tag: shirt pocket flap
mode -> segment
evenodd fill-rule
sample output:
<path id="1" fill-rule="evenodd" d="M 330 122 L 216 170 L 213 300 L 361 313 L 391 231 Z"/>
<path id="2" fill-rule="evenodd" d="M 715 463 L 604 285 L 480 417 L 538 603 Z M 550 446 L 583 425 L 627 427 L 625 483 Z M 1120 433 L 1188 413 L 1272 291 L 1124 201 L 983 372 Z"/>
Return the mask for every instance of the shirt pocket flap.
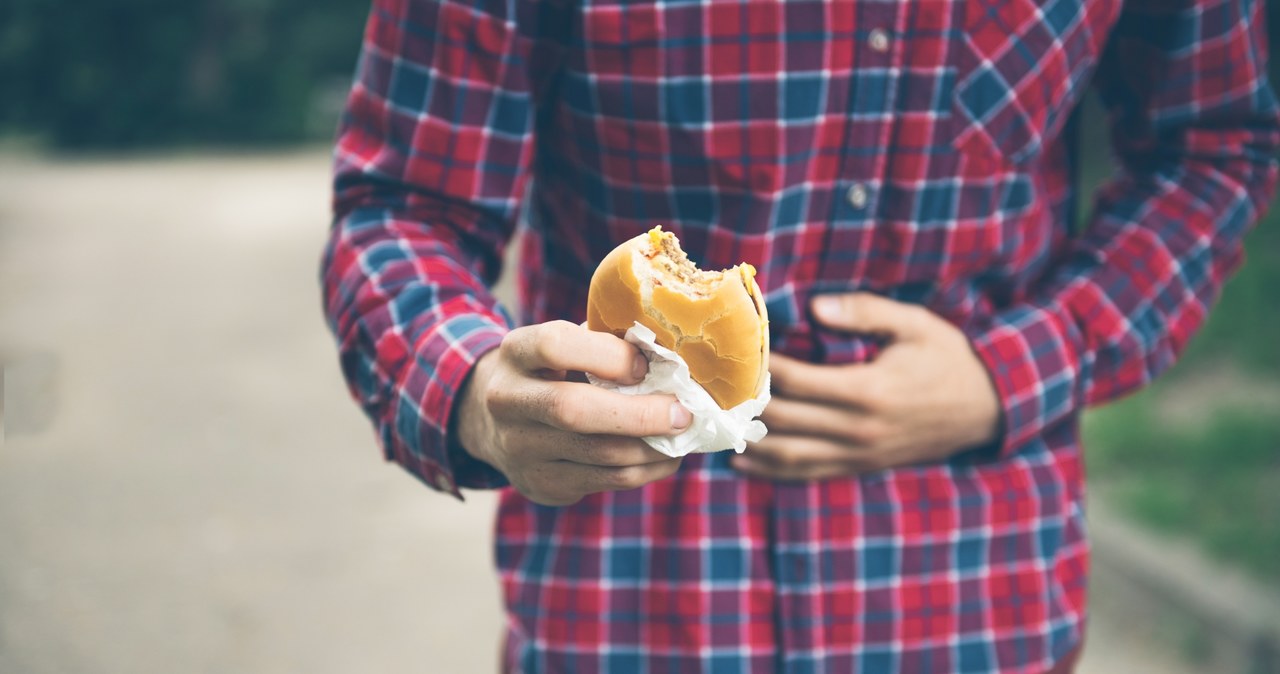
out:
<path id="1" fill-rule="evenodd" d="M 954 105 L 958 127 L 952 141 L 957 149 L 994 155 L 1018 165 L 1036 158 L 1061 128 L 1086 87 L 1104 36 L 1095 34 L 1094 26 L 1111 25 L 1096 14 L 1117 11 L 1119 0 L 962 0 L 965 4 Z"/>

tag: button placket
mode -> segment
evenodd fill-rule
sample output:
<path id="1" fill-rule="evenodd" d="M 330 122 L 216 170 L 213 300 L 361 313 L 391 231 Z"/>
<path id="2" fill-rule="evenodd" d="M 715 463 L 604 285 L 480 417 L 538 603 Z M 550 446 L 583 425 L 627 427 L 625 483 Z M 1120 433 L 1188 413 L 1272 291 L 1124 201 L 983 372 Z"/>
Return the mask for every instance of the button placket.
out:
<path id="1" fill-rule="evenodd" d="M 861 249 L 866 243 L 867 229 L 876 226 L 880 195 L 889 162 L 888 149 L 892 142 L 904 55 L 911 47 L 903 42 L 914 6 L 911 2 L 867 3 L 860 13 L 862 27 L 858 30 L 861 44 L 855 51 L 854 85 L 851 89 L 849 109 L 859 113 L 850 121 L 849 150 L 841 166 L 842 192 L 837 193 L 837 217 L 850 223 L 834 230 L 827 240 L 829 255 L 818 273 L 822 280 L 847 285 L 850 278 L 857 279 L 865 276 L 868 257 L 864 255 L 850 256 L 848 251 Z M 877 102 L 874 110 L 867 106 L 868 99 Z"/>

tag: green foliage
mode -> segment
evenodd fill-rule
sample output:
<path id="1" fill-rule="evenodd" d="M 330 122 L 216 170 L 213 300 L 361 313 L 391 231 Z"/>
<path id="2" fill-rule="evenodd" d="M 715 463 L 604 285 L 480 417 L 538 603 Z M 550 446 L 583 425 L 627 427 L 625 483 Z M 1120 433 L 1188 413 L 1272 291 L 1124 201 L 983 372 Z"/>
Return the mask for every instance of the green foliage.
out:
<path id="1" fill-rule="evenodd" d="M 1196 538 L 1209 553 L 1242 566 L 1264 579 L 1280 585 L 1280 528 L 1274 524 L 1280 513 L 1280 417 L 1224 407 L 1205 425 L 1176 424 L 1161 419 L 1153 409 L 1160 393 L 1159 387 L 1090 413 L 1086 419 L 1085 436 L 1091 475 L 1116 488 L 1108 491 L 1129 515 L 1156 530 Z"/>
<path id="2" fill-rule="evenodd" d="M 1280 383 L 1280 278 L 1280 210 L 1273 210 L 1246 240 L 1247 262 L 1225 287 L 1222 297 L 1177 366 L 1145 391 L 1087 414 L 1085 432 L 1091 478 L 1120 486 L 1114 495 L 1122 509 L 1137 521 L 1158 530 L 1193 537 L 1211 554 L 1239 565 L 1273 583 L 1280 584 L 1280 528 L 1275 524 L 1280 511 L 1280 409 L 1267 413 L 1259 406 L 1241 410 L 1239 395 L 1222 398 L 1207 390 L 1201 396 L 1212 415 L 1207 424 L 1184 423 L 1157 412 L 1161 401 L 1176 391 L 1185 399 L 1187 387 L 1198 387 L 1213 369 L 1229 362 L 1248 379 Z"/>
<path id="3" fill-rule="evenodd" d="M 333 117 L 317 122 L 313 110 L 326 89 L 350 80 L 369 3 L 352 0 L 205 0 L 177 3 L 154 0 L 120 0 L 110 3 L 79 3 L 75 8 L 42 0 L 10 0 L 0 4 L 0 95 L 0 127 L 36 132 L 60 148 L 133 148 L 176 143 L 250 143 L 295 141 L 333 132 Z"/>
<path id="4" fill-rule="evenodd" d="M 335 107 L 323 105 L 326 94 L 342 90 L 353 68 L 369 0 L 193 0 L 185 3 L 155 0 L 61 3 L 48 0 L 6 0 L 0 3 L 0 132 L 37 133 L 56 147 L 68 149 L 112 149 L 157 146 L 175 143 L 276 143 L 328 137 L 333 128 Z M 1272 44 L 1280 44 L 1280 10 L 1268 15 Z"/>

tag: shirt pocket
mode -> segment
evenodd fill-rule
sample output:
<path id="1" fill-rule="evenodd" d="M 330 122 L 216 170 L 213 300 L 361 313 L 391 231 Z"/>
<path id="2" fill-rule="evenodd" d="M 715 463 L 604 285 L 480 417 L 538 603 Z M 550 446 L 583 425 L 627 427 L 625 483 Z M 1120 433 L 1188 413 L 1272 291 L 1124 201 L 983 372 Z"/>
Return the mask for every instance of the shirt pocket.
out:
<path id="1" fill-rule="evenodd" d="M 1109 30 L 1119 10 L 1122 0 L 961 0 L 963 8 L 953 112 L 957 126 L 952 145 L 960 151 L 989 155 L 1014 164 L 1024 164 L 1037 158 L 1061 129 L 1085 91 Z"/>

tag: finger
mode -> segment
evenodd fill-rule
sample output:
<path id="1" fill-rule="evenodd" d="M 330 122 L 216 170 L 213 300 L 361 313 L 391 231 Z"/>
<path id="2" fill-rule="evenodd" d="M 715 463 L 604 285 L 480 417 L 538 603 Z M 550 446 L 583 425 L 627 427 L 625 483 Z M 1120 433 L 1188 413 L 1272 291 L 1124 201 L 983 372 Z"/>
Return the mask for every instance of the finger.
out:
<path id="1" fill-rule="evenodd" d="M 761 419 L 772 433 L 821 436 L 840 441 L 862 444 L 872 439 L 875 435 L 874 429 L 877 422 L 871 414 L 857 407 L 846 405 L 836 406 L 784 397 L 775 395 L 761 415 Z"/>
<path id="2" fill-rule="evenodd" d="M 843 466 L 832 464 L 817 464 L 783 469 L 754 457 L 750 457 L 745 454 L 734 458 L 732 462 L 733 467 L 742 473 L 765 479 L 780 481 L 804 481 L 830 479 L 854 474 Z"/>
<path id="3" fill-rule="evenodd" d="M 612 334 L 592 331 L 565 321 L 552 321 L 515 330 L 508 334 L 502 345 L 517 366 L 530 373 L 544 370 L 588 372 L 604 379 L 625 384 L 634 384 L 642 380 L 648 369 L 647 361 L 637 348 Z"/>
<path id="4" fill-rule="evenodd" d="M 854 293 L 822 295 L 814 298 L 812 305 L 814 314 L 820 323 L 837 330 L 852 332 L 886 334 L 898 339 L 908 339 L 916 336 L 921 332 L 923 324 L 929 315 L 926 309 L 918 305 L 900 302 L 870 293 Z"/>
<path id="5" fill-rule="evenodd" d="M 816 463 L 839 463 L 853 460 L 868 453 L 864 448 L 832 439 L 796 434 L 770 433 L 759 441 L 749 445 L 745 453 L 739 456 L 746 456 L 775 465 L 788 467 Z"/>
<path id="6" fill-rule="evenodd" d="M 731 461 L 734 468 L 762 477 L 779 480 L 798 480 L 817 479 L 858 474 L 863 467 L 861 459 L 867 452 L 825 439 L 805 436 L 771 434 L 759 442 L 749 445 L 745 453 L 733 457 Z"/>
<path id="7" fill-rule="evenodd" d="M 593 493 L 634 489 L 658 480 L 667 478 L 678 470 L 682 459 L 667 459 L 664 461 L 632 466 L 614 467 L 593 466 L 566 461 L 547 462 L 538 467 L 530 477 L 532 486 L 528 491 L 533 493 L 527 494 L 539 502 L 555 501 L 559 504 L 575 502 L 584 495 Z"/>
<path id="8" fill-rule="evenodd" d="M 878 384 L 873 381 L 875 373 L 867 371 L 874 366 L 867 364 L 839 365 L 815 365 L 771 352 L 770 357 L 771 390 L 774 395 L 796 399 L 830 403 L 857 403 L 861 392 Z"/>
<path id="9" fill-rule="evenodd" d="M 682 459 L 676 458 L 668 458 L 662 461 L 638 465 L 615 467 L 604 467 L 570 463 L 563 464 L 567 470 L 581 470 L 582 480 L 581 484 L 585 485 L 589 493 L 608 491 L 618 491 L 634 489 L 671 476 L 679 469 Z"/>
<path id="10" fill-rule="evenodd" d="M 521 430 L 514 444 L 521 451 L 527 451 L 552 460 L 567 461 L 587 465 L 618 467 L 647 464 L 669 460 L 668 456 L 656 451 L 640 439 L 609 435 L 580 435 L 541 424 Z"/>
<path id="11" fill-rule="evenodd" d="M 590 435 L 597 434 L 636 437 L 674 435 L 683 431 L 691 421 L 690 413 L 670 395 L 627 395 L 585 384 L 566 382 L 547 382 L 527 387 L 524 392 L 510 396 L 502 396 L 495 403 L 500 414 L 531 420 L 574 433 Z"/>

